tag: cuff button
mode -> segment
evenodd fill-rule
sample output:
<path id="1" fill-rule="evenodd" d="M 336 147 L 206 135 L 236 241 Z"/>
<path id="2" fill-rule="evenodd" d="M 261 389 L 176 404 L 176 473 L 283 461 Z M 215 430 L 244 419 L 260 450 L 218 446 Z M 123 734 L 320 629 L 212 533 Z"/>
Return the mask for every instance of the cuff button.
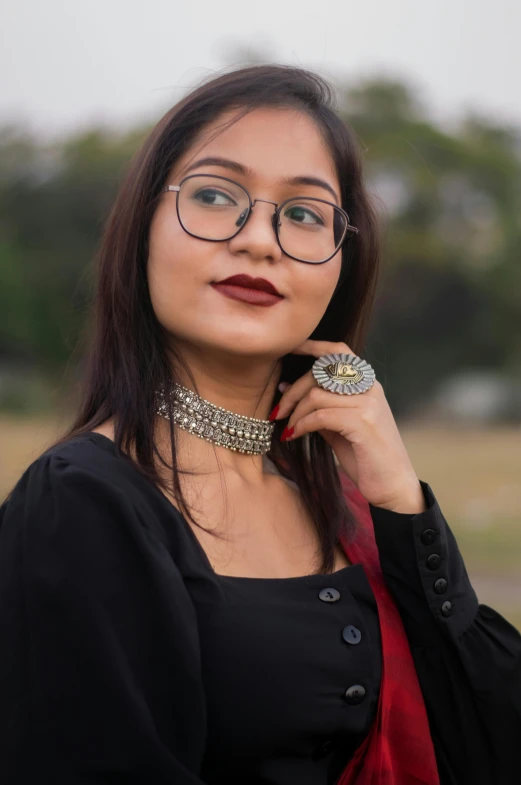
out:
<path id="1" fill-rule="evenodd" d="M 437 531 L 431 528 L 428 528 L 423 531 L 421 535 L 421 540 L 424 545 L 432 545 L 435 540 L 437 536 Z"/>
<path id="2" fill-rule="evenodd" d="M 438 578 L 433 585 L 434 590 L 437 594 L 441 594 L 445 593 L 448 587 L 448 585 L 447 581 L 443 578 Z"/>
<path id="3" fill-rule="evenodd" d="M 445 617 L 447 617 L 451 615 L 452 611 L 452 603 L 449 601 L 445 601 L 441 607 L 441 614 Z"/>
<path id="4" fill-rule="evenodd" d="M 427 558 L 426 562 L 427 566 L 430 570 L 434 570 L 438 569 L 441 563 L 441 558 L 439 554 L 433 553 Z"/>

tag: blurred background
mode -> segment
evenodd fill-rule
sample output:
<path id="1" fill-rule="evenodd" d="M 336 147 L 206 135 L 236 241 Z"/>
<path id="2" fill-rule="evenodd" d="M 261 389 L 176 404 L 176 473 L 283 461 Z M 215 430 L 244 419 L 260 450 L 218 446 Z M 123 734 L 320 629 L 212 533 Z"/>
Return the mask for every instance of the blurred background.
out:
<path id="1" fill-rule="evenodd" d="M 98 0 L 18 0 L 2 10 L 0 65 L 4 77 L 0 91 L 0 501 L 26 468 L 71 420 L 82 360 L 75 352 L 96 282 L 93 262 L 106 218 L 130 157 L 159 118 L 202 78 L 224 68 L 271 61 L 313 68 L 332 82 L 343 116 L 355 127 L 364 150 L 368 186 L 376 196 L 386 230 L 383 270 L 366 356 L 381 380 L 419 477 L 430 484 L 456 537 L 480 601 L 497 609 L 521 630 L 521 94 L 519 90 L 521 5 L 499 0 L 492 6 L 482 0 L 439 0 L 435 3 L 334 0 L 240 4 L 234 1 L 187 3 Z"/>

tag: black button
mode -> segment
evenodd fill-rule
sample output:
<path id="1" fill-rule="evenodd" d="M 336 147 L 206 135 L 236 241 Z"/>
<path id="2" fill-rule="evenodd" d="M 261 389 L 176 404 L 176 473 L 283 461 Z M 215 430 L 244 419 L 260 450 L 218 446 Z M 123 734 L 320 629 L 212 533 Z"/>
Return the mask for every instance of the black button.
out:
<path id="1" fill-rule="evenodd" d="M 321 601 L 328 602 L 336 602 L 341 597 L 340 593 L 337 589 L 333 588 L 325 588 L 320 591 L 318 595 Z"/>
<path id="2" fill-rule="evenodd" d="M 432 545 L 435 540 L 437 536 L 437 531 L 433 529 L 425 529 L 421 535 L 421 539 L 424 545 Z"/>
<path id="3" fill-rule="evenodd" d="M 345 698 L 348 703 L 354 705 L 360 703 L 364 698 L 366 694 L 366 690 L 363 686 L 359 684 L 355 684 L 348 688 L 345 693 Z"/>
<path id="4" fill-rule="evenodd" d="M 352 625 L 347 625 L 342 631 L 342 636 L 344 640 L 348 643 L 353 644 L 358 644 L 360 641 L 362 636 L 360 630 L 356 627 Z"/>
<path id="5" fill-rule="evenodd" d="M 316 760 L 325 756 L 331 752 L 335 747 L 335 743 L 333 739 L 327 739 L 320 744 L 319 744 L 315 750 L 312 755 L 312 759 Z"/>
<path id="6" fill-rule="evenodd" d="M 426 562 L 429 569 L 434 570 L 438 569 L 441 563 L 441 558 L 439 554 L 433 553 L 428 557 Z"/>
<path id="7" fill-rule="evenodd" d="M 442 594 L 446 592 L 448 585 L 447 581 L 443 578 L 438 578 L 435 582 L 433 586 L 434 590 L 437 594 Z"/>
<path id="8" fill-rule="evenodd" d="M 441 608 L 441 612 L 444 617 L 448 617 L 451 614 L 452 610 L 452 603 L 449 601 L 445 601 L 442 606 Z"/>

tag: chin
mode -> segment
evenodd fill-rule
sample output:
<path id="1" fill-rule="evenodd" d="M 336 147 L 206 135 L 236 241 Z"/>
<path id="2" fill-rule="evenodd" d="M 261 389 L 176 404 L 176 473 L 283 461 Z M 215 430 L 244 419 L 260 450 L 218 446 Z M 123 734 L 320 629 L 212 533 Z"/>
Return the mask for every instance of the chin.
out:
<path id="1" fill-rule="evenodd" d="M 248 328 L 233 331 L 227 330 L 225 335 L 215 331 L 212 332 L 211 336 L 206 336 L 206 340 L 200 336 L 199 340 L 194 339 L 193 343 L 202 347 L 203 343 L 211 352 L 245 357 L 250 356 L 260 355 L 273 357 L 280 356 L 279 343 L 276 335 L 267 335 L 265 330 L 262 335 L 254 336 Z"/>

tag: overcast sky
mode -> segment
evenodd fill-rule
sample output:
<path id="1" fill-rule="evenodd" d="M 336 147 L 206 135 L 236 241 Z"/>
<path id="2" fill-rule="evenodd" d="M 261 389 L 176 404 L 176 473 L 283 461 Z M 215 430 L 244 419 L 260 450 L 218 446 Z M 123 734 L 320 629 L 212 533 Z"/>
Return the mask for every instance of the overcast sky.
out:
<path id="1" fill-rule="evenodd" d="M 156 121 L 199 78 L 227 64 L 225 53 L 233 44 L 252 51 L 265 50 L 273 61 L 311 67 L 335 81 L 339 76 L 352 80 L 382 72 L 407 79 L 419 87 L 435 118 L 451 124 L 472 108 L 504 122 L 521 125 L 521 2 L 514 0 L 361 0 L 219 0 L 48 0 L 4 0 L 0 29 L 0 123 L 20 120 L 45 137 L 59 135 L 94 122 L 115 123 L 125 128 L 140 120 Z"/>

